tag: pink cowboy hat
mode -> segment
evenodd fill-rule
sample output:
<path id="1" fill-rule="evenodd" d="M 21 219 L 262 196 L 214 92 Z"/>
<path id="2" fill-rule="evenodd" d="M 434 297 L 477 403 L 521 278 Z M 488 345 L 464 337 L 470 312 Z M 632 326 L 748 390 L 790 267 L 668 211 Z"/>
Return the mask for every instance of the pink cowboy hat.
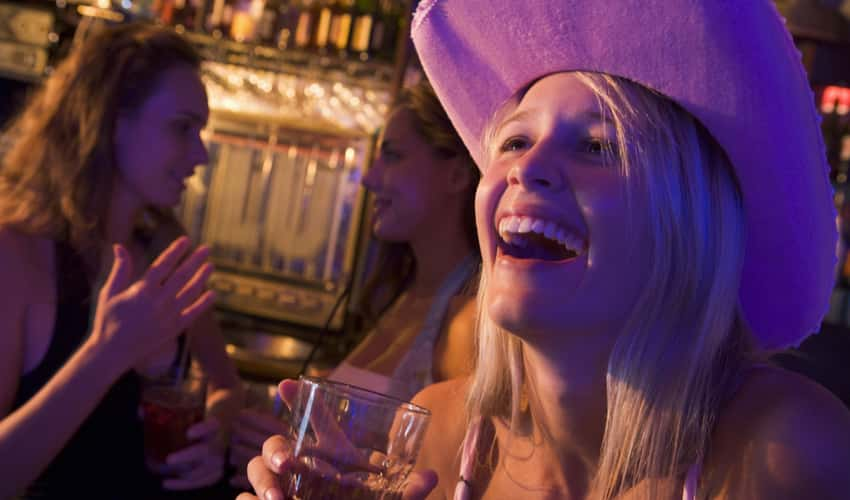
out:
<path id="1" fill-rule="evenodd" d="M 427 75 L 472 155 L 480 165 L 482 137 L 487 121 L 512 95 L 537 78 L 550 73 L 577 70 L 600 72 L 627 78 L 670 97 L 697 118 L 724 148 L 737 172 L 743 193 L 746 216 L 746 252 L 740 294 L 742 310 L 762 349 L 778 349 L 799 344 L 808 334 L 817 331 L 826 311 L 834 279 L 837 233 L 826 159 L 813 97 L 797 50 L 772 2 L 765 0 L 422 0 L 413 19 L 412 36 Z"/>

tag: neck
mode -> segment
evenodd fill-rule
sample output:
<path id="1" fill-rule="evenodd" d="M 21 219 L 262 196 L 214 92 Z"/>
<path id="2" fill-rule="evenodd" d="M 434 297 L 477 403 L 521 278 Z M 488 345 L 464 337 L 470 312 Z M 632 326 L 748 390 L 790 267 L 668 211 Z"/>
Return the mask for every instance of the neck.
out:
<path id="1" fill-rule="evenodd" d="M 117 243 L 126 245 L 130 241 L 133 229 L 133 224 L 143 207 L 138 201 L 136 197 L 121 189 L 114 189 L 109 208 L 106 220 L 106 243 L 111 245 Z"/>
<path id="2" fill-rule="evenodd" d="M 462 226 L 462 221 L 457 217 L 458 223 L 449 223 L 437 224 L 435 228 L 409 242 L 416 262 L 416 274 L 408 290 L 411 295 L 420 295 L 429 296 L 435 294 L 449 273 L 468 255 L 472 252 L 473 248 Z"/>
<path id="3" fill-rule="evenodd" d="M 534 339 L 523 343 L 524 364 L 533 437 L 549 450 L 559 470 L 552 472 L 561 475 L 565 484 L 585 490 L 597 467 L 605 427 L 606 405 L 606 376 L 610 347 L 591 342 L 588 336 L 573 336 L 565 343 L 562 335 L 556 342 L 538 342 Z"/>

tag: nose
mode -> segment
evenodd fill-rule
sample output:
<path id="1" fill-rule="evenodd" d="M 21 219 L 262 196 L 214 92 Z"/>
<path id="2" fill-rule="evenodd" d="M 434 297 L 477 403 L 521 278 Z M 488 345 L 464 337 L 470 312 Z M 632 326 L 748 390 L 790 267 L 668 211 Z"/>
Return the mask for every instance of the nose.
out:
<path id="1" fill-rule="evenodd" d="M 507 184 L 519 185 L 529 190 L 542 189 L 555 191 L 561 189 L 564 184 L 563 173 L 556 163 L 556 155 L 541 148 L 535 148 L 515 160 L 507 172 Z"/>
<path id="2" fill-rule="evenodd" d="M 361 183 L 364 188 L 370 191 L 375 191 L 379 187 L 382 165 L 380 158 L 376 158 L 370 167 L 365 173 L 361 179 Z"/>
<path id="3" fill-rule="evenodd" d="M 202 165 L 206 165 L 209 161 L 209 157 L 207 149 L 205 144 L 199 136 L 193 149 L 192 154 L 193 165 L 196 166 Z"/>

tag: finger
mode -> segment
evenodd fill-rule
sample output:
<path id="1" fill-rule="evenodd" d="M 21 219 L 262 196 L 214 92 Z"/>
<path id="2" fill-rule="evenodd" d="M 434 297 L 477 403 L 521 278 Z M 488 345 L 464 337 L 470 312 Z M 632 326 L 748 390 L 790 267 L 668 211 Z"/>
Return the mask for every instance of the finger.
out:
<path id="1" fill-rule="evenodd" d="M 215 303 L 216 295 L 214 291 L 208 290 L 192 304 L 181 311 L 178 322 L 178 330 L 181 331 L 185 329 L 192 324 L 203 314 L 212 308 Z"/>
<path id="2" fill-rule="evenodd" d="M 436 486 L 438 482 L 438 475 L 432 470 L 423 470 L 421 471 L 413 472 L 409 477 L 402 496 L 402 500 L 424 500 L 428 495 Z"/>
<path id="3" fill-rule="evenodd" d="M 248 463 L 247 472 L 248 478 L 254 490 L 261 499 L 268 500 L 284 500 L 283 491 L 279 486 L 277 478 L 273 472 L 267 467 L 263 458 L 259 457 L 255 457 Z"/>
<path id="4" fill-rule="evenodd" d="M 277 435 L 269 438 L 263 443 L 262 452 L 262 458 L 268 469 L 279 474 L 288 465 L 292 463 L 292 459 L 291 447 L 288 441 L 281 436 Z"/>
<path id="5" fill-rule="evenodd" d="M 179 451 L 169 454 L 166 459 L 166 463 L 173 466 L 197 463 L 203 460 L 214 453 L 208 442 L 202 442 L 183 449 Z"/>
<path id="6" fill-rule="evenodd" d="M 113 263 L 108 277 L 102 289 L 107 297 L 111 297 L 119 293 L 128 287 L 132 281 L 132 260 L 126 249 L 120 243 L 113 245 Z"/>
<path id="7" fill-rule="evenodd" d="M 182 289 L 191 278 L 195 277 L 200 269 L 206 265 L 211 265 L 208 261 L 210 250 L 208 246 L 199 246 L 191 255 L 178 265 L 171 275 L 166 277 L 163 283 L 163 289 L 167 296 L 171 297 L 175 295 Z"/>
<path id="8" fill-rule="evenodd" d="M 278 385 L 278 390 L 283 400 L 291 410 L 294 406 L 297 395 L 299 384 L 298 380 L 290 379 L 285 379 Z"/>
<path id="9" fill-rule="evenodd" d="M 237 500 L 258 500 L 260 499 L 256 496 L 246 492 L 245 493 L 241 493 L 236 499 Z"/>
<path id="10" fill-rule="evenodd" d="M 186 285 L 176 293 L 175 303 L 180 311 L 197 299 L 204 290 L 207 283 L 213 271 L 213 265 L 207 261 L 199 268 L 188 283 L 180 281 Z M 171 293 L 169 290 L 165 293 Z"/>
<path id="11" fill-rule="evenodd" d="M 186 236 L 182 236 L 173 241 L 166 250 L 162 252 L 148 269 L 143 279 L 147 283 L 153 285 L 161 285 L 172 272 L 190 247 L 189 240 Z"/>
<path id="12" fill-rule="evenodd" d="M 191 440 L 197 440 L 216 436 L 220 429 L 220 424 L 217 418 L 213 416 L 210 416 L 202 421 L 191 426 L 187 431 L 187 437 Z"/>

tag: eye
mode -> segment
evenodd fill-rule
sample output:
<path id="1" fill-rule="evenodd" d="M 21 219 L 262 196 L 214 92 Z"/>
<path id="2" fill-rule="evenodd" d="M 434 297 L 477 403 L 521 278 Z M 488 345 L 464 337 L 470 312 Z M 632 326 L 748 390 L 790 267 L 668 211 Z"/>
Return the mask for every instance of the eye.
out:
<path id="1" fill-rule="evenodd" d="M 173 130 L 177 133 L 181 135 L 188 135 L 193 129 L 193 125 L 187 120 L 178 120 L 172 123 Z"/>
<path id="2" fill-rule="evenodd" d="M 379 155 L 382 160 L 390 162 L 394 162 L 398 161 L 402 159 L 402 155 L 399 151 L 386 147 L 382 147 L 380 150 Z"/>
<path id="3" fill-rule="evenodd" d="M 612 141 L 598 138 L 590 138 L 583 141 L 582 148 L 583 152 L 593 155 L 617 155 L 617 149 Z"/>
<path id="4" fill-rule="evenodd" d="M 507 152 L 520 151 L 528 148 L 529 142 L 526 138 L 519 136 L 515 136 L 509 138 L 503 142 L 499 149 L 500 152 Z"/>

